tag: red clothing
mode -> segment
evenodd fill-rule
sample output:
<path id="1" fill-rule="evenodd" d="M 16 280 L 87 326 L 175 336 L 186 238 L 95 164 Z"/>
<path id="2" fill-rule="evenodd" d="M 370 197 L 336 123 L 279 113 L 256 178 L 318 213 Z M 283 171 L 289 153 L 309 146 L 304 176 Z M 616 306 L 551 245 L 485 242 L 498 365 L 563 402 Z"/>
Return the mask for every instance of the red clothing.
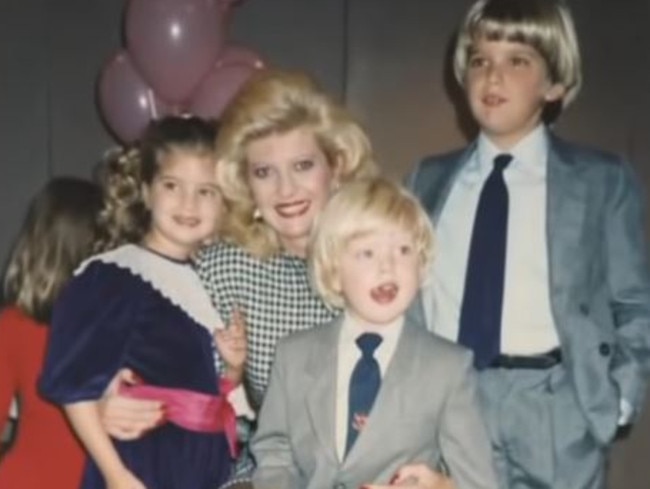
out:
<path id="1" fill-rule="evenodd" d="M 6 419 L 12 396 L 17 395 L 20 399 L 20 416 L 17 440 L 0 462 L 0 489 L 76 489 L 80 484 L 85 455 L 60 409 L 44 400 L 37 392 L 36 386 L 43 362 L 49 328 L 39 324 L 15 307 L 10 307 L 0 311 L 0 418 L 2 422 Z"/>

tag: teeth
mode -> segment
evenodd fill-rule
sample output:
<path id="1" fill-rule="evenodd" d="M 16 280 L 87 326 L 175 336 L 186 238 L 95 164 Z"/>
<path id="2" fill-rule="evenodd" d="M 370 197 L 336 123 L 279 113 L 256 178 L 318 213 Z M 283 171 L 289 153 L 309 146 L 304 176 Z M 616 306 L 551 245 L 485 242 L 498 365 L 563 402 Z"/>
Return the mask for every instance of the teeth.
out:
<path id="1" fill-rule="evenodd" d="M 200 220 L 196 218 L 187 218 L 180 217 L 176 218 L 176 220 L 179 224 L 187 226 L 195 226 L 199 224 Z"/>
<path id="2" fill-rule="evenodd" d="M 286 204 L 280 204 L 276 206 L 276 211 L 280 216 L 288 218 L 295 217 L 302 215 L 306 212 L 309 207 L 309 202 L 302 202 Z"/>

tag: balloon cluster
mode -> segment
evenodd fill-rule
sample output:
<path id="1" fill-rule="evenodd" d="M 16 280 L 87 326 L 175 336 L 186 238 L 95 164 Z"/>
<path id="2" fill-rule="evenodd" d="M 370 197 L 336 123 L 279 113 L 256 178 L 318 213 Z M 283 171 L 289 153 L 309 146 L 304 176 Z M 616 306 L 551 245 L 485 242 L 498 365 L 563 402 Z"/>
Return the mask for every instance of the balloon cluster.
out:
<path id="1" fill-rule="evenodd" d="M 101 114 L 110 131 L 124 144 L 136 140 L 150 120 L 171 114 L 189 113 L 206 118 L 218 118 L 228 102 L 255 70 L 263 68 L 264 64 L 260 57 L 250 48 L 225 42 L 226 24 L 235 1 L 231 0 L 128 0 L 124 24 L 126 48 L 119 51 L 104 65 L 100 73 L 98 87 L 98 101 Z"/>

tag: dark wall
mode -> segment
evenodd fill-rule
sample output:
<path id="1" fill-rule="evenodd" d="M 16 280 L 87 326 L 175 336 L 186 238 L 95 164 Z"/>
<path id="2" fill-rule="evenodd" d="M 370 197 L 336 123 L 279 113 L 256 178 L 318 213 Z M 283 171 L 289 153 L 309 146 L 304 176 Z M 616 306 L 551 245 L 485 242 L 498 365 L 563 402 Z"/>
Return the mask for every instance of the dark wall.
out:
<path id="1" fill-rule="evenodd" d="M 316 76 L 327 89 L 343 99 L 365 124 L 375 144 L 379 159 L 387 173 L 398 179 L 424 154 L 444 151 L 463 144 L 466 138 L 459 128 L 456 110 L 450 99 L 452 88 L 444 62 L 454 27 L 471 1 L 465 0 L 244 0 L 233 16 L 230 38 L 253 47 L 272 65 L 306 70 Z M 5 258 L 30 196 L 50 175 L 73 174 L 87 177 L 103 152 L 114 144 L 103 128 L 94 107 L 95 79 L 102 64 L 120 45 L 123 2 L 113 0 L 0 0 L 0 197 L 0 260 Z M 556 126 L 559 134 L 626 155 L 649 187 L 650 181 L 650 61 L 649 43 L 650 0 L 570 0 L 576 19 L 584 60 L 585 87 L 577 100 Z M 628 441 L 616 445 L 611 473 L 611 488 L 647 489 L 650 469 L 645 459 L 650 450 L 650 419 L 643 419 Z"/>

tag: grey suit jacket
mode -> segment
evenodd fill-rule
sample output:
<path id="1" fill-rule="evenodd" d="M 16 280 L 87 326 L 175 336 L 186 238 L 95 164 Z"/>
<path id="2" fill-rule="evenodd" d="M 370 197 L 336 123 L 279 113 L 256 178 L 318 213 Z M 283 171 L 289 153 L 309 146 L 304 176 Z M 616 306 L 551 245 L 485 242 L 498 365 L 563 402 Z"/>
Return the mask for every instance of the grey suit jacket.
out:
<path id="1" fill-rule="evenodd" d="M 647 248 L 644 233 L 643 204 L 639 187 L 628 165 L 616 156 L 565 142 L 549 133 L 550 142 L 547 172 L 547 230 L 551 307 L 561 344 L 565 366 L 571 377 L 580 405 L 594 436 L 603 444 L 609 443 L 615 434 L 621 397 L 631 404 L 637 413 L 643 401 L 647 374 L 650 366 L 650 281 L 646 259 Z M 408 185 L 420 199 L 435 225 L 458 172 L 475 150 L 475 143 L 464 150 L 439 157 L 425 159 L 410 176 Z M 429 320 L 433 303 L 429 290 L 425 288 L 421 295 L 421 306 Z"/>
<path id="2" fill-rule="evenodd" d="M 387 483 L 398 468 L 407 463 L 425 463 L 434 469 L 443 459 L 459 489 L 496 489 L 497 485 L 492 464 L 491 451 L 477 404 L 475 374 L 471 365 L 471 355 L 461 347 L 427 332 L 423 326 L 405 322 L 396 350 L 383 379 L 381 388 L 366 425 L 348 455 L 342 462 L 338 459 L 335 444 L 335 398 L 338 342 L 342 319 L 337 319 L 331 324 L 294 334 L 279 343 L 269 385 L 260 413 L 258 430 L 250 445 L 258 466 L 253 479 L 255 489 L 356 489 L 365 483 Z"/>

